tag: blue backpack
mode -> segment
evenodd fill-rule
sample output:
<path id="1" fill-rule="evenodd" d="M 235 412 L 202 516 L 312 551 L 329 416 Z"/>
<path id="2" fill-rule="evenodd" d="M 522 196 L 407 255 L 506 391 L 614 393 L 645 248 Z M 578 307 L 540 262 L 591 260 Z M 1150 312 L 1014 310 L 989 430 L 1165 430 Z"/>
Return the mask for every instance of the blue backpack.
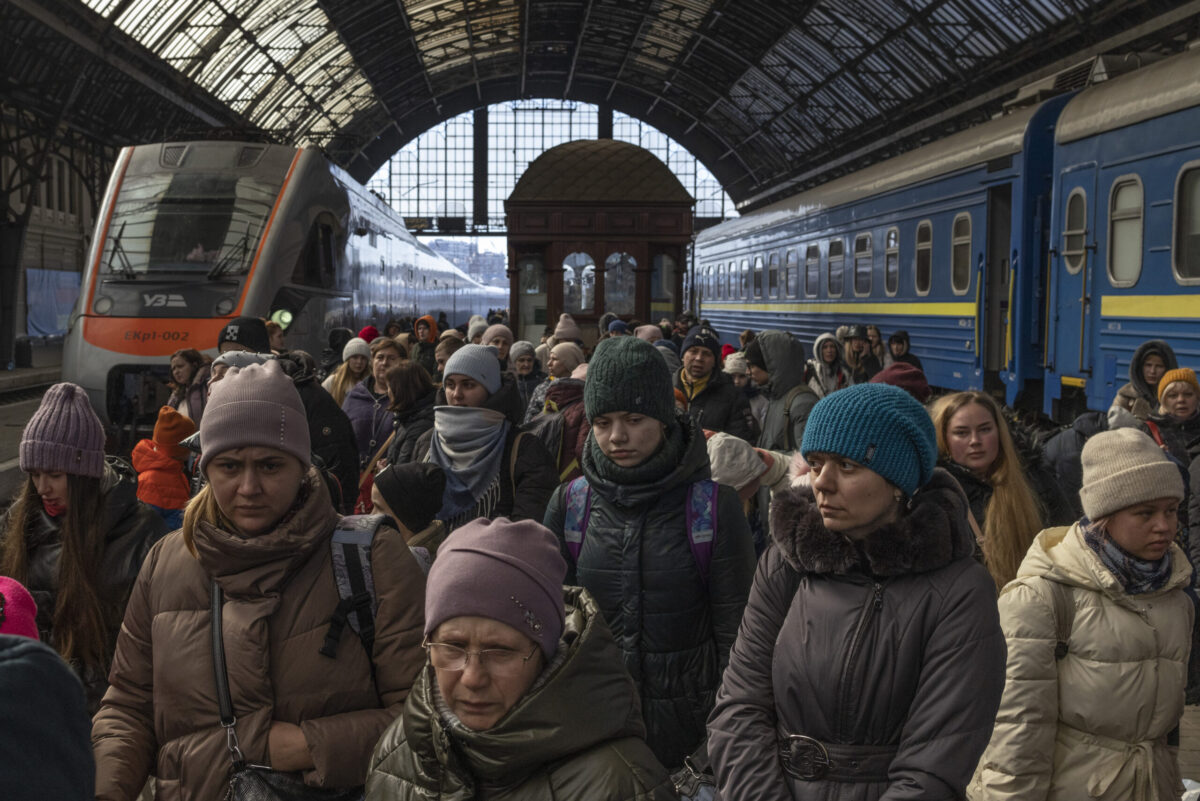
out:
<path id="1" fill-rule="evenodd" d="M 694 483 L 689 487 L 686 514 L 686 527 L 689 544 L 704 586 L 708 587 L 714 542 L 716 533 L 718 484 L 711 480 L 706 479 Z M 577 565 L 590 519 L 592 490 L 585 476 L 573 480 L 567 484 L 564 535 L 572 561 Z"/>

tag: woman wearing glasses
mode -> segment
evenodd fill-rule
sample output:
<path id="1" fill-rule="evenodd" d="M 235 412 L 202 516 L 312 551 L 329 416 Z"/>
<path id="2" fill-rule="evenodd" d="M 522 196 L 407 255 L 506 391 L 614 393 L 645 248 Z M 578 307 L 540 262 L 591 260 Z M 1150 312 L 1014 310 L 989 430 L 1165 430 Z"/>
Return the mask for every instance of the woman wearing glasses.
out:
<path id="1" fill-rule="evenodd" d="M 365 794 L 370 801 L 437 798 L 572 799 L 576 801 L 622 801 L 629 799 L 675 799 L 668 775 L 645 744 L 639 699 L 618 649 L 593 600 L 583 588 L 563 588 L 566 566 L 555 537 L 537 522 L 480 518 L 455 530 L 440 548 L 426 584 L 426 667 L 417 678 L 402 715 L 386 731 L 376 748 Z"/>

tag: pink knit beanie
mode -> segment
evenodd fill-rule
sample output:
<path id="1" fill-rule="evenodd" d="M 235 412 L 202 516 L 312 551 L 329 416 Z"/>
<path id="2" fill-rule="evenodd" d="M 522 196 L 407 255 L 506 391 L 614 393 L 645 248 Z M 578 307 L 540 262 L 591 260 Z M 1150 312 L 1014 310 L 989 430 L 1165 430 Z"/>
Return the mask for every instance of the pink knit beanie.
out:
<path id="1" fill-rule="evenodd" d="M 554 331 L 554 336 L 559 342 L 566 341 L 581 341 L 583 337 L 579 327 L 570 314 L 562 313 Z"/>
<path id="2" fill-rule="evenodd" d="M 563 584 L 567 567 L 556 538 L 547 528 L 531 520 L 511 521 L 504 517 L 493 520 L 481 518 L 457 528 L 440 547 L 427 579 L 425 607 L 425 634 L 430 637 L 444 621 L 463 616 L 477 616 L 499 621 L 522 633 L 540 646 L 547 659 L 554 657 L 565 623 Z"/>
<path id="3" fill-rule="evenodd" d="M 92 408 L 82 387 L 72 383 L 60 383 L 51 387 L 43 397 L 41 404 L 24 429 L 19 447 L 19 467 L 24 471 L 60 472 L 87 477 L 101 478 L 104 468 L 104 434 L 102 424 Z"/>
<path id="4" fill-rule="evenodd" d="M 276 448 L 294 456 L 307 468 L 311 463 L 311 445 L 306 411 L 291 379 L 284 373 L 276 359 L 261 363 L 242 368 L 231 368 L 221 380 L 213 385 L 200 425 L 201 471 L 205 471 L 212 458 L 225 451 L 250 446 L 262 446 Z"/>
<path id="5" fill-rule="evenodd" d="M 37 640 L 41 640 L 36 623 L 37 606 L 31 595 L 25 587 L 14 579 L 7 577 L 0 577 L 0 634 L 18 635 Z"/>

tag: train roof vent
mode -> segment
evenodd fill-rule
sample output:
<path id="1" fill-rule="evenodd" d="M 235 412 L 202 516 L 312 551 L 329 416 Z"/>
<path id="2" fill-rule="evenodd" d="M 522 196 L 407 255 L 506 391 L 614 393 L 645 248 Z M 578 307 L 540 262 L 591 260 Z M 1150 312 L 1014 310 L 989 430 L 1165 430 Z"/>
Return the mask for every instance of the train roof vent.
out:
<path id="1" fill-rule="evenodd" d="M 238 158 L 236 166 L 240 168 L 253 166 L 260 160 L 267 147 L 259 146 L 248 146 L 241 149 Z"/>
<path id="2" fill-rule="evenodd" d="M 1057 91 L 1069 91 L 1082 88 L 1088 85 L 1092 72 L 1095 60 L 1089 60 L 1058 73 L 1055 77 L 1053 89 Z"/>
<path id="3" fill-rule="evenodd" d="M 178 167 L 182 166 L 188 148 L 187 145 L 164 145 L 161 154 L 161 162 L 163 167 Z"/>

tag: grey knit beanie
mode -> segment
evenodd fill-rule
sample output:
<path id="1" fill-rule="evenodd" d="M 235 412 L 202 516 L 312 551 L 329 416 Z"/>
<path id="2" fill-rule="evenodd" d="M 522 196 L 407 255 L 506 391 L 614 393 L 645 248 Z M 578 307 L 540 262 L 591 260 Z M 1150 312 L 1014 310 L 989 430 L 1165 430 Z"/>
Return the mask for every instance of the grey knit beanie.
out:
<path id="1" fill-rule="evenodd" d="M 203 473 L 212 458 L 228 450 L 252 446 L 272 447 L 294 456 L 307 468 L 311 463 L 311 445 L 306 411 L 292 380 L 284 373 L 278 361 L 272 360 L 259 365 L 230 369 L 220 381 L 214 384 L 202 418 L 199 432 L 202 451 L 200 468 Z"/>
<path id="2" fill-rule="evenodd" d="M 1165 498 L 1184 499 L 1183 480 L 1179 469 L 1146 433 L 1132 427 L 1097 433 L 1085 443 L 1081 456 L 1083 480 L 1079 495 L 1085 515 L 1093 521 L 1135 504 Z"/>
<path id="3" fill-rule="evenodd" d="M 76 384 L 63 382 L 52 386 L 43 397 L 40 405 L 25 427 L 19 446 L 19 466 L 22 471 L 58 472 L 100 479 L 104 470 L 104 434 L 102 424 L 90 405 L 85 390 Z"/>
<path id="4" fill-rule="evenodd" d="M 467 340 L 474 340 L 476 336 L 482 337 L 489 327 L 486 323 L 482 321 L 470 325 L 468 329 Z"/>
<path id="5" fill-rule="evenodd" d="M 511 347 L 509 353 L 510 362 L 515 363 L 516 360 L 524 356 L 536 357 L 535 352 L 535 348 L 533 344 L 527 341 L 522 340 L 514 343 Z"/>
<path id="6" fill-rule="evenodd" d="M 460 348 L 449 357 L 443 371 L 443 376 L 463 375 L 473 379 L 486 388 L 490 395 L 495 394 L 501 387 L 501 376 L 497 349 L 493 347 L 475 344 L 468 344 Z"/>
<path id="7" fill-rule="evenodd" d="M 656 347 L 637 337 L 621 336 L 600 341 L 590 363 L 584 393 L 585 413 L 589 421 L 600 415 L 620 411 L 643 414 L 670 426 L 674 418 L 674 392 L 671 374 L 665 360 Z"/>
<path id="8" fill-rule="evenodd" d="M 342 351 L 342 360 L 346 361 L 353 356 L 362 356 L 370 360 L 371 356 L 370 345 L 363 339 L 358 337 L 354 337 L 347 342 Z"/>

